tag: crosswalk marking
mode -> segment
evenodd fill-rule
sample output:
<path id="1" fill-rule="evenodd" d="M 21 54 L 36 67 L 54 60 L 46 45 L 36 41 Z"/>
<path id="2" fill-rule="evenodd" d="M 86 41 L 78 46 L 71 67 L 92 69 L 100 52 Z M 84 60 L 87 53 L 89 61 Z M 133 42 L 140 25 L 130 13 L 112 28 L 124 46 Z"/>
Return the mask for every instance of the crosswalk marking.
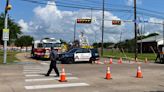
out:
<path id="1" fill-rule="evenodd" d="M 25 82 L 31 82 L 42 81 L 46 81 L 55 80 L 59 80 L 61 78 L 57 77 L 53 77 L 55 78 L 45 78 L 33 79 L 25 79 Z M 75 79 L 79 79 L 76 77 L 67 77 L 66 79 L 70 80 Z"/>
<path id="2" fill-rule="evenodd" d="M 41 70 L 43 68 L 32 67 L 34 68 L 24 68 L 24 70 Z"/>
<path id="3" fill-rule="evenodd" d="M 43 62 L 40 64 L 45 65 L 49 65 L 49 63 L 45 63 Z"/>
<path id="4" fill-rule="evenodd" d="M 84 86 L 89 86 L 89 84 L 85 83 L 69 83 L 67 84 L 58 84 L 44 85 L 37 85 L 29 86 L 25 86 L 25 89 L 31 90 L 34 89 L 42 89 L 53 88 L 57 88 L 70 87 Z"/>
<path id="5" fill-rule="evenodd" d="M 40 66 L 24 66 L 24 68 L 43 68 Z"/>
<path id="6" fill-rule="evenodd" d="M 43 74 L 29 74 L 25 75 L 25 77 L 33 77 L 44 76 Z M 50 74 L 50 76 L 55 76 L 57 74 Z M 73 75 L 70 73 L 66 73 L 66 75 Z"/>
<path id="7" fill-rule="evenodd" d="M 23 72 L 38 72 L 42 70 L 39 69 L 35 69 L 37 70 L 32 69 L 34 70 L 25 69 L 27 70 L 23 70 Z"/>
<path id="8" fill-rule="evenodd" d="M 23 72 L 23 74 L 35 74 L 42 73 L 46 73 L 42 71 L 32 71 L 30 72 Z"/>
<path id="9" fill-rule="evenodd" d="M 24 66 L 23 69 L 23 73 L 25 77 L 24 82 L 25 80 L 25 83 L 29 84 L 24 86 L 26 90 L 44 89 L 53 88 L 62 88 L 77 87 L 90 86 L 90 85 L 86 83 L 82 83 L 78 82 L 74 83 L 70 82 L 72 83 L 61 83 L 57 81 L 61 79 L 59 78 L 61 77 L 53 77 L 57 74 L 54 73 L 49 75 L 51 76 L 49 77 L 45 77 L 45 75 L 43 74 L 47 73 L 48 67 L 46 66 L 50 64 L 43 62 L 40 64 L 43 66 Z M 72 80 L 76 80 L 76 81 L 80 79 L 77 77 L 73 77 L 69 76 L 67 77 L 66 77 L 66 79 L 71 81 Z M 51 81 L 56 81 L 58 82 L 55 84 L 51 84 L 50 85 Z M 66 73 L 65 72 L 66 76 L 68 75 L 73 75 L 70 73 Z M 35 84 L 33 83 L 37 82 L 37 84 Z M 33 85 L 28 85 L 32 83 Z M 60 73 L 62 72 L 60 71 L 59 71 Z M 43 67 L 44 66 L 46 67 Z"/>

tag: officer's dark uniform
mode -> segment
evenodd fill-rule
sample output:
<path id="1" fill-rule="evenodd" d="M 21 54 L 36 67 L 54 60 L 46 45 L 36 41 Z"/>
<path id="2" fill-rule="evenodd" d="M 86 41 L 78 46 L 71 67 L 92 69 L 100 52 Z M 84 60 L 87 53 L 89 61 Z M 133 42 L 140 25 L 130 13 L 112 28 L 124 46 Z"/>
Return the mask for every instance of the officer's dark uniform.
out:
<path id="1" fill-rule="evenodd" d="M 57 77 L 59 76 L 59 72 L 56 65 L 56 61 L 58 57 L 58 55 L 56 51 L 51 48 L 50 59 L 51 61 L 49 69 L 46 75 L 44 76 L 49 76 L 49 75 L 51 72 L 53 68 L 56 73 L 56 77 Z"/>
<path id="2" fill-rule="evenodd" d="M 160 62 L 161 62 L 160 57 L 160 53 L 159 49 L 157 49 L 157 53 L 156 56 L 157 54 L 155 61 L 156 63 L 159 58 Z"/>

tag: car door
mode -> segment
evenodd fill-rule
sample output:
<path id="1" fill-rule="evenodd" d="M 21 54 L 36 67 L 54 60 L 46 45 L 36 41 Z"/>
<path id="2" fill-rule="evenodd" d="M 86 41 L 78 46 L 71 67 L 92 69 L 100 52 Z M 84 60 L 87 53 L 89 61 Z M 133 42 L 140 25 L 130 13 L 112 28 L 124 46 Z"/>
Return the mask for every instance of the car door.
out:
<path id="1" fill-rule="evenodd" d="M 82 61 L 82 57 L 83 51 L 82 49 L 78 49 L 74 54 L 74 58 L 75 62 L 78 61 Z"/>
<path id="2" fill-rule="evenodd" d="M 91 51 L 88 49 L 83 49 L 82 55 L 81 56 L 81 60 L 84 61 L 89 61 L 91 56 Z"/>

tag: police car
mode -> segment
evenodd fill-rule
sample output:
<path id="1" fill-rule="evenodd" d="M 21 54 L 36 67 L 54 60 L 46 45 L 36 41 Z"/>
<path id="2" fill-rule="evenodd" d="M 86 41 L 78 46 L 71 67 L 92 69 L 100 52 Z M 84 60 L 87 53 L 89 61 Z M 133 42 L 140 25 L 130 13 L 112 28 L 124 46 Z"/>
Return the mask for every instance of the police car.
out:
<path id="1" fill-rule="evenodd" d="M 78 48 L 74 48 L 72 49 L 67 52 L 63 53 L 59 55 L 60 57 L 61 64 L 62 63 L 67 63 L 71 64 L 76 62 L 83 61 L 90 62 L 91 64 L 91 62 L 96 60 L 100 58 L 99 57 L 98 50 L 96 49 L 92 49 Z"/>

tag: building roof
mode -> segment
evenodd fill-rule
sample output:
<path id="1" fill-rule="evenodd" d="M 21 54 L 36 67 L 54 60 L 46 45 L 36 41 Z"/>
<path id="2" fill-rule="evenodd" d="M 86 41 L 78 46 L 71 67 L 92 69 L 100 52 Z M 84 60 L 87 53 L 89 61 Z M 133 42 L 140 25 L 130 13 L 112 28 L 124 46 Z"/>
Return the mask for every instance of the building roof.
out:
<path id="1" fill-rule="evenodd" d="M 137 43 L 146 42 L 158 42 L 162 40 L 163 40 L 163 36 L 161 35 L 156 35 L 158 36 L 154 36 L 140 40 L 137 41 Z"/>

